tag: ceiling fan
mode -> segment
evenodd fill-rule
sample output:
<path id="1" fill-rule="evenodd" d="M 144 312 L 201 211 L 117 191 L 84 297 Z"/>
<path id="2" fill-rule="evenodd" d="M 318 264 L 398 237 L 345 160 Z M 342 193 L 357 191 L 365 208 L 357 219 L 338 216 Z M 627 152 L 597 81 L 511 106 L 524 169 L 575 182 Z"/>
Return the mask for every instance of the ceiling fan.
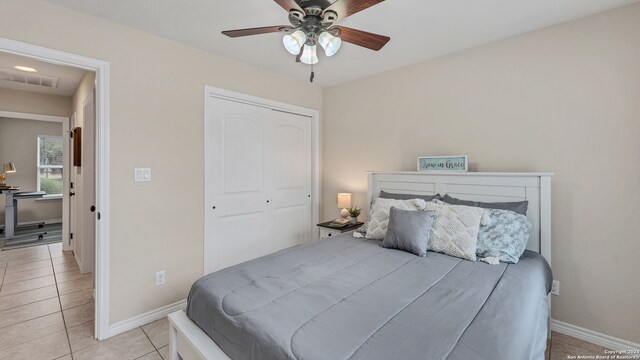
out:
<path id="1" fill-rule="evenodd" d="M 333 56 L 339 49 L 343 41 L 357 45 L 376 51 L 380 50 L 391 38 L 384 36 L 342 26 L 334 26 L 334 23 L 358 12 L 380 3 L 385 0 L 337 0 L 333 2 L 329 0 L 273 0 L 288 12 L 290 25 L 272 26 L 224 31 L 221 33 L 231 38 L 278 32 L 286 33 L 283 39 L 284 46 L 289 53 L 296 56 L 296 61 L 311 65 L 318 63 L 317 48 L 318 44 L 323 48 L 327 56 Z M 310 81 L 313 81 L 314 74 L 312 69 Z"/>

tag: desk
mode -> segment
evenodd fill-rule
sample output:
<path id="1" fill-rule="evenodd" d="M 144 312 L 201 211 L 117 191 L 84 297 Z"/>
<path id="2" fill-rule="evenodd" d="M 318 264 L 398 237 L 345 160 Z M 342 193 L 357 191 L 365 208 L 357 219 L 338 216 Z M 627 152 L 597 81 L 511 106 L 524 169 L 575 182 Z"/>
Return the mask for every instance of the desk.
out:
<path id="1" fill-rule="evenodd" d="M 17 203 L 19 199 L 40 198 L 44 197 L 46 193 L 41 191 L 39 192 L 18 192 L 20 188 L 18 187 L 12 187 L 8 188 L 0 188 L 0 194 L 4 193 L 6 198 L 5 205 L 5 239 L 8 240 L 16 238 L 15 229 L 18 223 L 17 219 L 18 209 L 18 205 Z"/>

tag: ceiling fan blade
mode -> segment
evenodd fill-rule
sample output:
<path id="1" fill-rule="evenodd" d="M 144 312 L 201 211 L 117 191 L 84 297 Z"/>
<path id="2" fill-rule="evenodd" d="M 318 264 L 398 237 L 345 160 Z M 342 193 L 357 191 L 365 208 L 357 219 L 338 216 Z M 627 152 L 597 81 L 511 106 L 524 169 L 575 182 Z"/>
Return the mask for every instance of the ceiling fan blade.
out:
<path id="1" fill-rule="evenodd" d="M 273 0 L 277 3 L 285 10 L 289 12 L 292 10 L 296 10 L 300 11 L 304 13 L 304 11 L 303 10 L 295 0 Z"/>
<path id="2" fill-rule="evenodd" d="M 342 26 L 334 27 L 340 29 L 340 38 L 344 41 L 360 46 L 376 51 L 380 50 L 390 39 L 390 37 L 367 32 Z"/>
<path id="3" fill-rule="evenodd" d="M 337 0 L 337 1 L 323 11 L 335 11 L 338 15 L 338 20 L 343 19 L 356 13 L 378 4 L 385 0 Z"/>
<path id="4" fill-rule="evenodd" d="M 223 31 L 222 30 L 222 34 L 233 38 L 238 37 L 248 36 L 262 34 L 277 32 L 293 29 L 291 26 L 270 26 L 268 27 L 251 28 Z"/>

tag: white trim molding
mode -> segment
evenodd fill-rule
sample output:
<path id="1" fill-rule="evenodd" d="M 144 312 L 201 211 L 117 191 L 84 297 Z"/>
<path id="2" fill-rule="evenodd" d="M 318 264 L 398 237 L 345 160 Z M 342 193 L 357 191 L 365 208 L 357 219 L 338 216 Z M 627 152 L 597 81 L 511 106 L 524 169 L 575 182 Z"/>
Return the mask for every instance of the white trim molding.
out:
<path id="1" fill-rule="evenodd" d="M 551 321 L 551 330 L 560 333 L 612 350 L 633 350 L 640 351 L 640 344 L 614 337 L 567 323 L 553 319 Z"/>
<path id="2" fill-rule="evenodd" d="M 184 299 L 179 301 L 153 310 L 148 312 L 119 322 L 114 324 L 109 327 L 109 337 L 114 336 L 147 324 L 165 317 L 174 312 L 186 309 L 187 301 L 188 300 Z"/>
<path id="3" fill-rule="evenodd" d="M 69 118 L 60 116 L 47 115 L 28 113 L 15 112 L 7 111 L 0 111 L 0 117 L 16 119 L 31 120 L 51 122 L 63 123 L 69 120 Z"/>
<path id="4" fill-rule="evenodd" d="M 109 182 L 109 144 L 110 114 L 109 75 L 110 64 L 105 61 L 22 42 L 0 37 L 0 52 L 4 52 L 31 58 L 49 63 L 73 67 L 96 72 L 96 198 L 97 216 L 101 219 L 96 221 L 95 274 L 96 299 L 95 314 L 95 335 L 100 341 L 108 338 L 110 333 L 109 318 Z"/>

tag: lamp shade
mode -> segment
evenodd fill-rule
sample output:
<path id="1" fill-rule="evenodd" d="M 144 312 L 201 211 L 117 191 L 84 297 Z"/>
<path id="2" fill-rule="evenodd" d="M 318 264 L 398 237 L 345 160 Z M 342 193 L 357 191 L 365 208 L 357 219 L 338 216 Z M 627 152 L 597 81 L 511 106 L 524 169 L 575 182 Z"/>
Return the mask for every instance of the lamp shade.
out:
<path id="1" fill-rule="evenodd" d="M 318 43 L 321 45 L 325 52 L 326 56 L 330 57 L 334 55 L 339 49 L 341 45 L 341 39 L 332 35 L 325 31 L 326 32 L 322 32 L 318 38 Z"/>
<path id="2" fill-rule="evenodd" d="M 300 59 L 301 62 L 309 65 L 318 63 L 317 51 L 317 47 L 316 45 L 310 46 L 305 44 L 303 49 L 303 53 Z"/>
<path id="3" fill-rule="evenodd" d="M 303 31 L 298 30 L 290 34 L 288 34 L 283 37 L 283 43 L 287 51 L 293 55 L 298 55 L 300 52 L 302 47 L 305 43 L 307 38 Z"/>
<path id="4" fill-rule="evenodd" d="M 351 194 L 349 193 L 339 193 L 338 196 L 338 208 L 346 209 L 351 207 Z"/>
<path id="5" fill-rule="evenodd" d="M 5 173 L 15 173 L 16 171 L 16 169 L 14 163 L 10 163 L 12 162 L 8 163 L 5 163 L 3 166 L 4 169 L 3 169 Z"/>

